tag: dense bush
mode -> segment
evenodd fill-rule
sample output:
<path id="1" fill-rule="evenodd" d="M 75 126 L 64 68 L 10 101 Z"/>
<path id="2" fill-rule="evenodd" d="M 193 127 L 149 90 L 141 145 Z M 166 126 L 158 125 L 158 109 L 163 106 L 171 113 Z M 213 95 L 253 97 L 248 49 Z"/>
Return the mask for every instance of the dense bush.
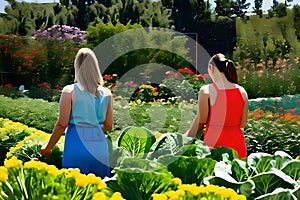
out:
<path id="1" fill-rule="evenodd" d="M 0 117 L 8 118 L 14 121 L 23 123 L 28 126 L 38 128 L 36 129 L 42 130 L 48 133 L 51 133 L 57 119 L 58 115 L 58 103 L 54 102 L 50 103 L 44 100 L 38 99 L 31 99 L 26 97 L 24 98 L 13 99 L 6 97 L 0 95 L 0 105 L 1 103 L 0 112 Z"/>
<path id="2" fill-rule="evenodd" d="M 87 37 L 90 47 L 95 49 L 98 54 L 100 62 L 100 69 L 106 69 L 101 71 L 105 74 L 116 74 L 120 77 L 131 69 L 144 64 L 155 63 L 161 64 L 159 67 L 163 65 L 170 66 L 175 69 L 187 67 L 189 66 L 188 57 L 188 49 L 184 48 L 188 38 L 176 34 L 173 32 L 154 28 L 150 31 L 142 29 L 143 28 L 139 23 L 131 24 L 129 23 L 124 25 L 118 22 L 115 25 L 111 23 L 104 24 L 99 18 L 95 23 L 91 23 L 87 29 Z M 157 68 L 154 66 L 143 71 L 144 76 L 153 76 Z M 111 64 L 108 66 L 103 66 L 102 60 L 107 61 L 108 58 L 115 58 L 112 63 L 104 63 L 105 64 Z M 98 47 L 105 42 L 109 42 L 109 47 L 104 46 L 101 48 Z M 131 82 L 136 80 L 127 80 Z"/>

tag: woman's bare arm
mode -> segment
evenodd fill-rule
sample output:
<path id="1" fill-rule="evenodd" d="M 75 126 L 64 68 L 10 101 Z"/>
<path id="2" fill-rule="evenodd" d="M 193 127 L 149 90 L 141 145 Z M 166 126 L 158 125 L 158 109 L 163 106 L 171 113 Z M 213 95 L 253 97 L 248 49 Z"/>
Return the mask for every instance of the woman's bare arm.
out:
<path id="1" fill-rule="evenodd" d="M 189 129 L 185 135 L 191 137 L 195 137 L 197 133 L 201 131 L 206 123 L 208 118 L 209 106 L 209 102 L 208 104 L 209 99 L 208 86 L 204 86 L 200 88 L 200 89 L 198 97 L 198 105 L 197 114 L 194 120 L 193 121 L 191 128 Z"/>

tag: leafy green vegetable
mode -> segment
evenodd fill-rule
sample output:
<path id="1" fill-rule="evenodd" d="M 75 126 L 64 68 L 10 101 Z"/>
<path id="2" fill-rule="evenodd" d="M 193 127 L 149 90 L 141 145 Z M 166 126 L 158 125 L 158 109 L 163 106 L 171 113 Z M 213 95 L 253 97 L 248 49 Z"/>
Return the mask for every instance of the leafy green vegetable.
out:
<path id="1" fill-rule="evenodd" d="M 298 181 L 300 184 L 300 160 L 291 160 L 282 167 L 281 171 L 288 175 L 296 181 Z"/>
<path id="2" fill-rule="evenodd" d="M 118 146 L 118 147 L 122 147 L 124 148 L 130 153 L 131 157 L 141 157 L 145 156 L 145 154 L 149 152 L 152 145 L 155 141 L 156 139 L 152 132 L 149 130 L 145 128 L 141 127 L 135 127 L 129 126 L 122 131 L 117 140 Z"/>
<path id="3" fill-rule="evenodd" d="M 197 157 L 193 156 L 190 157 L 184 156 L 165 155 L 158 158 L 158 162 L 167 165 L 168 170 L 172 173 L 174 177 L 177 177 L 181 179 L 183 183 L 188 184 L 197 183 L 195 184 L 199 185 L 203 184 L 203 180 L 205 177 L 212 176 L 214 171 L 214 166 L 216 162 L 216 161 L 209 158 L 205 158 L 199 159 Z"/>
<path id="4" fill-rule="evenodd" d="M 125 158 L 119 167 L 115 168 L 116 175 L 110 180 L 106 182 L 108 187 L 112 189 L 115 192 L 120 192 L 125 199 L 137 199 L 150 200 L 153 193 L 162 193 L 166 191 L 171 187 L 173 187 L 172 182 L 173 175 L 167 170 L 166 166 L 151 160 L 148 160 L 136 158 Z"/>
<path id="5" fill-rule="evenodd" d="M 293 179 L 282 172 L 283 171 L 273 169 L 272 171 L 266 172 L 261 173 L 252 177 L 251 178 L 252 182 L 253 180 L 255 184 L 255 190 L 257 195 L 261 195 L 273 192 L 276 188 L 281 188 L 294 189 L 294 185 L 298 184 Z"/>
<path id="6" fill-rule="evenodd" d="M 277 188 L 277 189 L 272 192 L 273 193 L 267 193 L 269 194 L 262 195 L 256 198 L 255 200 L 297 200 L 297 198 L 292 194 L 291 190 L 281 188 Z"/>

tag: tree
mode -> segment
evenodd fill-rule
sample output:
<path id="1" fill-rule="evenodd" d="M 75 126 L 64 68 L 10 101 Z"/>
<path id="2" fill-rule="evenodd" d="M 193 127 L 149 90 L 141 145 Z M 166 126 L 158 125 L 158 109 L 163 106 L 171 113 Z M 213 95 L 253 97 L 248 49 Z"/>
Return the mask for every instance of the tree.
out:
<path id="1" fill-rule="evenodd" d="M 215 10 L 217 17 L 221 16 L 228 17 L 232 17 L 234 14 L 234 5 L 232 0 L 215 0 L 216 5 Z"/>
<path id="2" fill-rule="evenodd" d="M 278 0 L 273 0 L 273 5 L 272 8 L 274 12 L 279 3 Z"/>
<path id="3" fill-rule="evenodd" d="M 191 0 L 191 4 L 193 12 L 193 21 L 198 22 L 209 21 L 211 17 L 211 12 L 210 5 L 209 1 L 201 0 Z"/>
<path id="4" fill-rule="evenodd" d="M 263 0 L 254 0 L 254 4 L 253 11 L 255 13 L 261 17 L 262 17 L 262 6 Z"/>
<path id="5" fill-rule="evenodd" d="M 275 11 L 278 17 L 283 17 L 287 15 L 287 8 L 285 4 L 284 3 L 280 3 L 275 9 Z"/>
<path id="6" fill-rule="evenodd" d="M 247 11 L 247 10 L 251 4 L 250 3 L 246 3 L 247 0 L 237 0 L 237 1 L 232 3 L 233 5 L 234 10 L 233 13 L 238 17 L 244 17 L 244 16 Z"/>

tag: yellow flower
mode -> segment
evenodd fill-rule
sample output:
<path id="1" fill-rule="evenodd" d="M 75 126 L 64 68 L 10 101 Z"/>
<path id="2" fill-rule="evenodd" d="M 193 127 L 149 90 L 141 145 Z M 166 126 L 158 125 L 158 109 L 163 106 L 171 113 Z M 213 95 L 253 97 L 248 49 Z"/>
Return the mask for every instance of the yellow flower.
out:
<path id="1" fill-rule="evenodd" d="M 107 184 L 106 183 L 101 181 L 100 184 L 99 182 L 97 187 L 99 190 L 107 188 Z"/>
<path id="2" fill-rule="evenodd" d="M 266 118 L 273 118 L 273 115 L 272 114 L 268 114 L 267 116 L 266 114 Z"/>
<path id="3" fill-rule="evenodd" d="M 173 199 L 178 199 L 179 198 L 179 194 L 176 192 L 172 190 L 170 191 L 168 191 L 165 193 L 169 198 L 175 200 Z"/>
<path id="4" fill-rule="evenodd" d="M 3 182 L 7 180 L 8 178 L 8 173 L 7 169 L 3 166 L 0 166 L 0 182 Z"/>
<path id="5" fill-rule="evenodd" d="M 56 166 L 52 165 L 46 165 L 45 168 L 48 173 L 49 174 L 55 176 L 61 175 L 63 172 L 59 170 Z"/>
<path id="6" fill-rule="evenodd" d="M 115 77 L 119 76 L 116 74 L 111 75 L 114 77 Z"/>
<path id="7" fill-rule="evenodd" d="M 21 167 L 22 165 L 22 161 L 18 160 L 14 155 L 11 159 L 7 160 L 4 161 L 4 165 L 6 168 Z"/>
<path id="8" fill-rule="evenodd" d="M 167 200 L 168 198 L 166 194 L 152 194 L 153 200 Z"/>
<path id="9" fill-rule="evenodd" d="M 94 194 L 92 198 L 92 200 L 106 200 L 107 199 L 106 195 L 102 192 L 98 192 Z"/>
<path id="10" fill-rule="evenodd" d="M 136 101 L 137 104 L 141 104 L 143 102 L 139 99 L 137 100 Z"/>
<path id="11" fill-rule="evenodd" d="M 205 197 L 201 197 L 201 199 L 199 200 L 209 200 Z"/>
<path id="12" fill-rule="evenodd" d="M 113 193 L 113 194 L 110 199 L 111 200 L 124 200 L 124 199 L 121 194 L 120 192 L 117 192 Z"/>
<path id="13" fill-rule="evenodd" d="M 173 184 L 177 185 L 181 185 L 182 184 L 182 180 L 179 178 L 173 178 L 172 180 Z"/>
<path id="14" fill-rule="evenodd" d="M 179 196 L 185 196 L 185 191 L 181 189 L 179 189 L 175 191 Z"/>
<path id="15" fill-rule="evenodd" d="M 76 184 L 76 185 L 84 188 L 85 187 L 88 185 L 88 181 L 86 176 L 84 175 L 80 176 L 78 176 L 75 178 Z"/>

